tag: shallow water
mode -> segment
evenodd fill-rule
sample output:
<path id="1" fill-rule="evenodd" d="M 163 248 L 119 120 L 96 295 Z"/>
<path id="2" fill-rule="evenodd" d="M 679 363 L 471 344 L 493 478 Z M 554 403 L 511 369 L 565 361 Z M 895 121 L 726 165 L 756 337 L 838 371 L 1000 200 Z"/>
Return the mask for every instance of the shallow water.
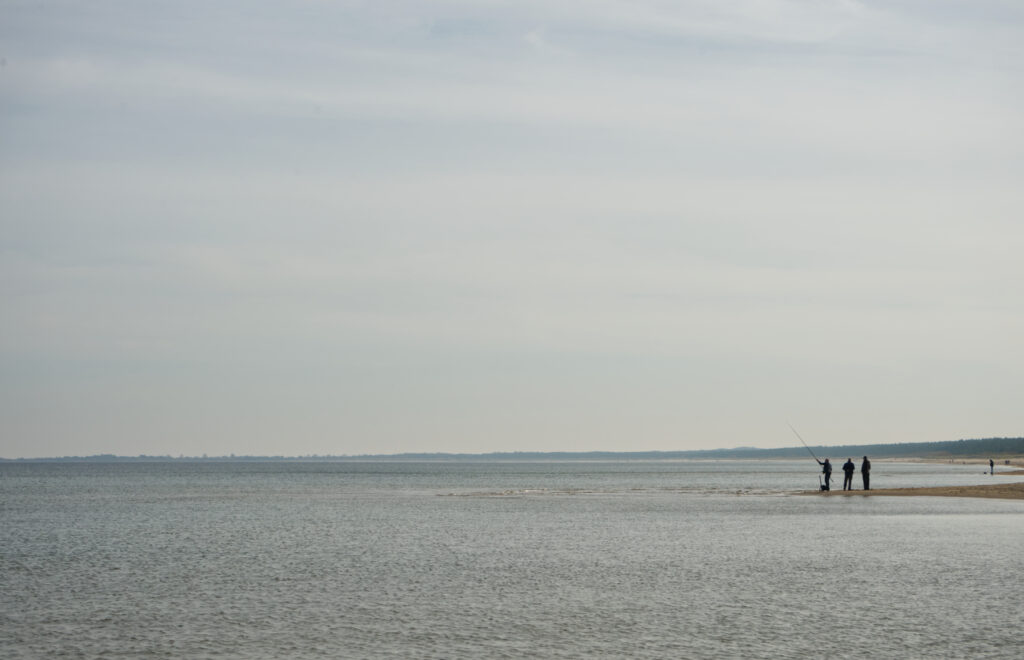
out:
<path id="1" fill-rule="evenodd" d="M 1020 657 L 1016 636 L 1024 601 L 1017 584 L 1024 573 L 1024 501 L 947 498 L 826 498 L 793 496 L 790 491 L 817 487 L 813 463 L 780 461 L 496 462 L 0 464 L 0 654 L 4 657 L 119 657 L 258 658 L 331 656 L 352 658 L 611 657 L 884 657 Z M 871 484 L 877 488 L 1015 480 L 981 474 L 978 466 L 876 463 Z"/>

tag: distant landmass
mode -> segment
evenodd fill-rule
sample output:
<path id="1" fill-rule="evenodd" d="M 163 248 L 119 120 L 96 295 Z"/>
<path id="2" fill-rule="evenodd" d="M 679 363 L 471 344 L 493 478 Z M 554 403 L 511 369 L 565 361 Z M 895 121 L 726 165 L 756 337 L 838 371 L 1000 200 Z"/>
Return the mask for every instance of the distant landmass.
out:
<path id="1" fill-rule="evenodd" d="M 84 461 L 107 462 L 142 461 L 306 461 L 461 460 L 493 460 L 516 461 L 541 460 L 635 460 L 668 459 L 748 459 L 795 458 L 808 456 L 807 447 L 793 447 L 770 449 L 743 447 L 728 449 L 673 451 L 612 452 L 603 451 L 581 452 L 499 452 L 472 454 L 468 453 L 421 453 L 345 455 L 259 456 L 232 455 L 224 456 L 155 456 L 151 455 L 121 456 L 110 454 L 40 458 L 0 459 L 4 462 L 25 461 Z M 987 438 L 937 442 L 830 446 L 813 445 L 809 448 L 820 457 L 850 457 L 867 455 L 873 458 L 996 458 L 1024 456 L 1024 438 Z"/>

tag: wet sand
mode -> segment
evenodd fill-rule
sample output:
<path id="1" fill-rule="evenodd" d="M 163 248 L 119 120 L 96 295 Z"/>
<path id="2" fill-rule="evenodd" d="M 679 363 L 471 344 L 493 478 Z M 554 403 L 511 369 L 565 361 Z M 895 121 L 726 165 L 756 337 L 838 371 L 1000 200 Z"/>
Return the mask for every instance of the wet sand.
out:
<path id="1" fill-rule="evenodd" d="M 969 486 L 954 486 L 880 489 L 844 491 L 840 490 L 826 491 L 804 491 L 800 494 L 830 496 L 926 496 L 957 497 L 973 497 L 1011 499 L 1024 499 L 1024 483 L 1012 483 Z"/>

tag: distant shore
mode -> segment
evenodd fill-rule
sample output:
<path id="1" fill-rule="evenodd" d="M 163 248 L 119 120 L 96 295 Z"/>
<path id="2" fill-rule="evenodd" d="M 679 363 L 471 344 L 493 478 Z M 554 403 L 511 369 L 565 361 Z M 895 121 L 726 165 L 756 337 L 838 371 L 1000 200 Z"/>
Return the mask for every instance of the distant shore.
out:
<path id="1" fill-rule="evenodd" d="M 864 497 L 875 496 L 923 496 L 956 497 L 992 498 L 1005 499 L 1024 499 L 1024 483 L 1010 483 L 967 486 L 950 486 L 907 488 L 897 488 L 861 490 L 804 491 L 800 494 L 828 496 L 860 496 Z"/>

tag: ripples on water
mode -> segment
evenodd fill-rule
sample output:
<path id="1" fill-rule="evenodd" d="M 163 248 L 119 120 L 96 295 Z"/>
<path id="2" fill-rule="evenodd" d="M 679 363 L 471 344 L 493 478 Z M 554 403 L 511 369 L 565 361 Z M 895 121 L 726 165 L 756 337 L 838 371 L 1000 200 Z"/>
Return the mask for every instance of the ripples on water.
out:
<path id="1" fill-rule="evenodd" d="M 938 498 L 830 498 L 789 496 L 787 491 L 816 486 L 804 463 L 665 463 L 387 463 L 2 464 L 0 523 L 0 654 L 4 657 L 185 657 L 518 658 L 522 657 L 747 658 L 829 656 L 839 658 L 1021 657 L 1017 637 L 1024 605 L 1018 582 L 1023 572 L 1024 502 Z M 974 468 L 875 464 L 878 487 L 984 481 Z"/>

